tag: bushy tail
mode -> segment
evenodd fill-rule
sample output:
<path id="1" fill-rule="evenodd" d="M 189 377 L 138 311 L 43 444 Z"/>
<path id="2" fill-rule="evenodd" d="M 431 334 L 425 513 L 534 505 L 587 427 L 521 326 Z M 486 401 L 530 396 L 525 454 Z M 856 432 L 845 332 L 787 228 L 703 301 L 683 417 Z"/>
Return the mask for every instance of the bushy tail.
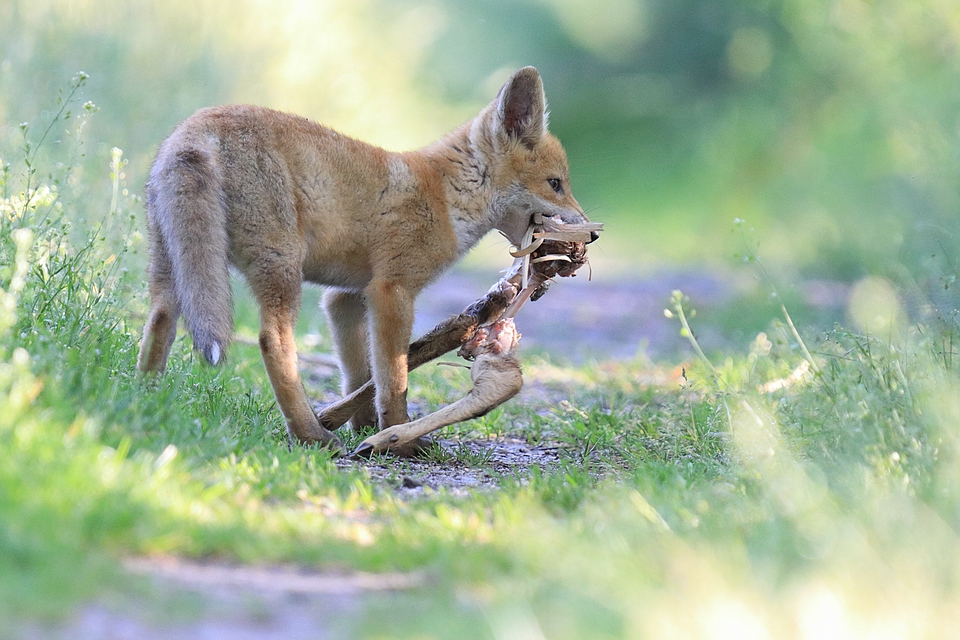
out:
<path id="1" fill-rule="evenodd" d="M 233 335 L 232 292 L 229 277 L 227 219 L 226 204 L 220 167 L 215 153 L 198 145 L 178 144 L 171 138 L 160 150 L 151 172 L 148 188 L 148 213 L 160 234 L 170 257 L 174 292 L 196 347 L 208 362 L 215 365 L 221 362 Z"/>

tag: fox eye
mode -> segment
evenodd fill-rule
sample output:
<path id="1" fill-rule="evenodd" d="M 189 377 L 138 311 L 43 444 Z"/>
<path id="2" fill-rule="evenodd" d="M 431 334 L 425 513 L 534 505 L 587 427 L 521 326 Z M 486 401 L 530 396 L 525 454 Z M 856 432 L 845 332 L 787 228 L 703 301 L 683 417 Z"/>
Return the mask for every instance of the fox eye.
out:
<path id="1" fill-rule="evenodd" d="M 563 188 L 562 181 L 558 178 L 549 178 L 547 181 L 549 185 L 557 194 L 562 195 L 563 193 Z"/>

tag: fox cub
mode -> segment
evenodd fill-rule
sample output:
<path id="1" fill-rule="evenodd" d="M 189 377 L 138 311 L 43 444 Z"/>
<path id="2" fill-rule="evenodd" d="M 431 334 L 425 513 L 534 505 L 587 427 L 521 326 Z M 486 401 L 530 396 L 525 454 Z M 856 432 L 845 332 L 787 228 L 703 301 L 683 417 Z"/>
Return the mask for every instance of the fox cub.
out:
<path id="1" fill-rule="evenodd" d="M 417 151 L 395 153 L 349 138 L 304 118 L 253 106 L 225 106 L 203 109 L 181 123 L 160 146 L 146 186 L 147 220 L 150 242 L 149 283 L 151 306 L 137 362 L 142 372 L 163 372 L 181 314 L 197 348 L 211 365 L 222 362 L 233 332 L 230 265 L 244 275 L 260 306 L 259 346 L 271 383 L 293 441 L 341 448 L 340 439 L 319 424 L 300 380 L 294 334 L 304 280 L 326 286 L 323 303 L 331 324 L 345 395 L 373 379 L 376 389 L 375 404 L 353 414 L 352 426 L 375 425 L 381 429 L 407 421 L 407 355 L 417 294 L 494 228 L 519 245 L 534 213 L 576 223 L 588 221 L 570 190 L 568 163 L 562 145 L 547 130 L 546 102 L 540 75 L 532 66 L 516 72 L 478 116 L 435 143 Z"/>

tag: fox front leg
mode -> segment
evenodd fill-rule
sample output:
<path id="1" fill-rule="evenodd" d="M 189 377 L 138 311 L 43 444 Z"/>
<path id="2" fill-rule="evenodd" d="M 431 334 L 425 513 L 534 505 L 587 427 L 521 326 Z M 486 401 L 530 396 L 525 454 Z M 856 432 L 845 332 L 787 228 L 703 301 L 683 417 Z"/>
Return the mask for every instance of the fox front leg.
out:
<path id="1" fill-rule="evenodd" d="M 374 280 L 366 289 L 369 314 L 370 345 L 373 380 L 376 390 L 376 405 L 379 430 L 409 421 L 406 405 L 408 364 L 407 354 L 414 316 L 414 295 L 396 282 Z"/>

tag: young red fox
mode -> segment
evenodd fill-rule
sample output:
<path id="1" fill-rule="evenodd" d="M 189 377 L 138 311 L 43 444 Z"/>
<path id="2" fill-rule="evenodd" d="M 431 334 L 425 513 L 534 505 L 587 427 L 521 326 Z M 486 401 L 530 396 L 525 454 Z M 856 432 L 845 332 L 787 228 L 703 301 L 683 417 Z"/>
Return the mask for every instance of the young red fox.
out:
<path id="1" fill-rule="evenodd" d="M 151 305 L 137 364 L 142 372 L 163 372 L 181 313 L 197 348 L 211 365 L 221 363 L 233 333 L 232 294 L 228 271 L 231 264 L 244 275 L 260 305 L 260 344 L 263 360 L 292 439 L 339 448 L 340 439 L 320 425 L 305 394 L 298 371 L 294 334 L 304 280 L 327 286 L 324 298 L 341 367 L 343 393 L 351 392 L 373 378 L 376 389 L 375 404 L 353 414 L 352 425 L 388 427 L 406 421 L 407 355 L 417 294 L 492 229 L 499 229 L 518 247 L 534 213 L 576 223 L 588 221 L 571 193 L 567 161 L 561 144 L 547 132 L 546 104 L 540 76 L 533 67 L 519 70 L 479 115 L 439 141 L 416 152 L 393 153 L 344 136 L 303 118 L 253 106 L 228 106 L 203 109 L 181 123 L 160 146 L 147 183 L 147 218 L 151 249 L 149 273 Z"/>

